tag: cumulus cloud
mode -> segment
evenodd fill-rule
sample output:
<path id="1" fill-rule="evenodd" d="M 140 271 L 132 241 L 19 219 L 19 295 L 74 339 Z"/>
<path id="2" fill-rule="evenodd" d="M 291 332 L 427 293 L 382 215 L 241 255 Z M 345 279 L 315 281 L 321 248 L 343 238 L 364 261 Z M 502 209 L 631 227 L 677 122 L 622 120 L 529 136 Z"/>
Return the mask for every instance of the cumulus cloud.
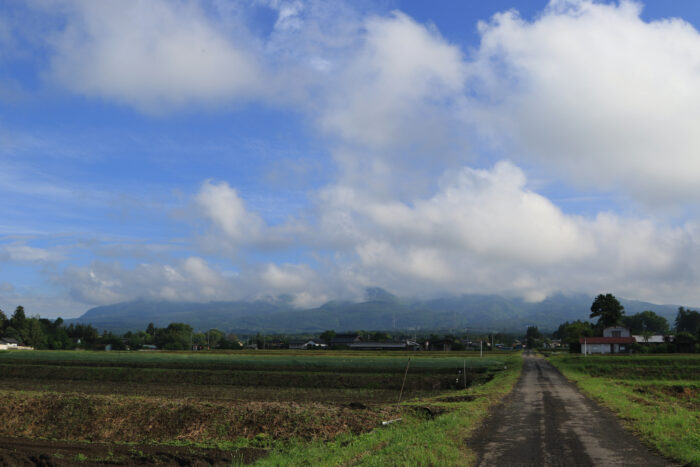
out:
<path id="1" fill-rule="evenodd" d="M 443 110 L 434 108 L 449 103 L 450 99 L 457 97 L 462 88 L 465 76 L 465 69 L 459 48 L 446 42 L 435 31 L 431 31 L 400 12 L 395 12 L 391 18 L 373 18 L 367 21 L 363 45 L 344 70 L 342 81 L 331 98 L 327 110 L 322 114 L 321 123 L 324 128 L 338 134 L 345 142 L 381 148 L 398 145 L 407 146 L 417 141 L 430 139 L 430 134 L 439 131 Z"/>
<path id="2" fill-rule="evenodd" d="M 555 291 L 595 291 L 613 287 L 629 296 L 669 300 L 682 296 L 700 300 L 691 285 L 699 273 L 696 267 L 698 246 L 693 236 L 698 227 L 691 223 L 678 227 L 663 227 L 648 219 L 626 218 L 607 211 L 590 218 L 565 213 L 548 199 L 528 188 L 525 174 L 511 163 L 501 162 L 489 170 L 467 168 L 445 174 L 436 192 L 430 197 L 412 199 L 406 202 L 377 200 L 352 187 L 329 187 L 322 201 L 317 242 L 332 241 L 334 251 L 343 253 L 338 261 L 356 277 L 355 284 L 377 284 L 401 294 L 472 293 L 514 293 L 533 300 L 543 298 Z M 661 294 L 659 284 L 666 284 L 667 292 L 654 298 L 654 293 Z"/>
<path id="3" fill-rule="evenodd" d="M 191 104 L 217 104 L 222 100 L 259 97 L 265 94 L 265 77 L 255 53 L 255 44 L 240 23 L 237 31 L 223 30 L 221 21 L 213 20 L 197 3 L 178 1 L 109 1 L 97 2 L 77 0 L 64 3 L 66 27 L 52 38 L 53 53 L 49 75 L 69 89 L 81 94 L 122 102 L 147 112 L 157 113 Z"/>
<path id="4" fill-rule="evenodd" d="M 696 85 L 700 77 L 700 33 L 680 18 L 646 22 L 640 16 L 642 5 L 626 1 L 611 5 L 578 0 L 552 2 L 542 15 L 529 23 L 513 11 L 497 14 L 490 21 L 480 24 L 481 44 L 469 66 L 474 98 L 465 112 L 466 118 L 494 144 L 529 162 L 535 161 L 547 167 L 554 167 L 560 175 L 584 188 L 611 190 L 619 188 L 646 202 L 696 202 L 699 196 L 700 150 L 700 91 Z"/>
<path id="5" fill-rule="evenodd" d="M 258 215 L 247 210 L 244 202 L 239 196 L 237 191 L 224 182 L 216 184 L 210 181 L 205 181 L 196 197 L 196 202 L 206 218 L 208 219 L 230 239 L 237 243 L 254 243 L 262 232 L 263 222 Z"/>

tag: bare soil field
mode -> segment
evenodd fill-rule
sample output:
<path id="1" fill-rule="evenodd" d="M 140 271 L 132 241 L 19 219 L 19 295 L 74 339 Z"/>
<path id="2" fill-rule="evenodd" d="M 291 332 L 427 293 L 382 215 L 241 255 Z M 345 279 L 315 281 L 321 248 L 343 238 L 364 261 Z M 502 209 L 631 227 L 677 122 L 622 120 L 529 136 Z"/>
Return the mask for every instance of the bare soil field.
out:
<path id="1" fill-rule="evenodd" d="M 233 464 L 249 464 L 266 455 L 266 449 L 246 447 L 233 450 L 207 449 L 187 446 L 157 445 L 126 445 L 99 443 L 85 443 L 65 441 L 55 441 L 19 438 L 0 437 L 0 466 L 34 466 L 59 467 L 81 465 L 111 465 L 128 466 L 157 464 L 164 466 L 229 466 Z"/>
<path id="2" fill-rule="evenodd" d="M 4 377 L 0 398 L 0 465 L 72 465 L 76 463 L 133 465 L 158 463 L 166 465 L 228 465 L 252 462 L 291 443 L 295 445 L 331 441 L 342 435 L 356 436 L 377 429 L 382 421 L 400 418 L 403 408 L 397 404 L 409 355 L 280 353 L 230 354 L 56 352 L 0 353 L 0 370 Z M 435 397 L 454 387 L 476 386 L 493 378 L 493 372 L 503 370 L 502 360 L 471 357 L 468 371 L 463 375 L 465 357 L 411 355 L 412 365 L 405 382 L 403 401 Z M 433 417 L 442 411 L 428 409 Z"/>

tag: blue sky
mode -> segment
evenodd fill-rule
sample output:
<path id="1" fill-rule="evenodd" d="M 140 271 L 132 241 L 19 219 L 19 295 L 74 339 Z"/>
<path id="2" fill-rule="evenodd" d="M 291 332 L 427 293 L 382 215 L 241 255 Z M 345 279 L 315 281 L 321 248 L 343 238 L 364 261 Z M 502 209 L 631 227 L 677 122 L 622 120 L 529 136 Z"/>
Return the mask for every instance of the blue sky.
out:
<path id="1" fill-rule="evenodd" d="M 362 2 L 283 0 L 229 1 L 79 1 L 28 2 L 0 1 L 0 265 L 0 307 L 7 312 L 22 303 L 32 315 L 73 317 L 96 305 L 141 298 L 162 300 L 290 299 L 301 308 L 333 299 L 361 300 L 366 287 L 378 286 L 403 296 L 425 297 L 466 293 L 496 293 L 538 301 L 556 292 L 610 293 L 659 303 L 700 304 L 699 280 L 700 122 L 700 6 L 688 1 L 594 2 L 580 0 L 463 2 L 386 1 Z"/>

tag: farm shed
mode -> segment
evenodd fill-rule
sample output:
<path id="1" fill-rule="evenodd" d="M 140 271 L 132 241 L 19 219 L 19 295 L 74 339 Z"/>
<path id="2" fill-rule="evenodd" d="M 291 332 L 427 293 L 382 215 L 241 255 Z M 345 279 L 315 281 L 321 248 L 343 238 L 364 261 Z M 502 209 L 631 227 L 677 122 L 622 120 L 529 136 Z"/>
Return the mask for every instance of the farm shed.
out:
<path id="1" fill-rule="evenodd" d="M 630 350 L 630 345 L 636 342 L 633 337 L 588 337 L 586 338 L 580 338 L 581 348 L 581 353 L 594 354 L 623 353 L 628 353 Z"/>
<path id="2" fill-rule="evenodd" d="M 15 339 L 9 338 L 0 338 L 0 350 L 14 349 L 18 348 L 18 343 Z"/>
<path id="3" fill-rule="evenodd" d="M 638 344 L 662 344 L 673 341 L 673 336 L 655 335 L 647 336 L 637 335 L 633 336 Z"/>

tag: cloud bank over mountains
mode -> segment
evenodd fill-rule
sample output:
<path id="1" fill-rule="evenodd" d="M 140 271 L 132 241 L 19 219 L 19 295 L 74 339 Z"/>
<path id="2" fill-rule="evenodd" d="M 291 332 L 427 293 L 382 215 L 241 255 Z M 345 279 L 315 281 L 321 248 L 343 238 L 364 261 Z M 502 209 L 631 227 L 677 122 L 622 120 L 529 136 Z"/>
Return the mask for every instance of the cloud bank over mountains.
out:
<path id="1" fill-rule="evenodd" d="M 290 295 L 296 307 L 314 306 L 331 299 L 360 299 L 368 286 L 380 286 L 404 297 L 467 293 L 501 293 L 538 301 L 555 292 L 613 292 L 622 296 L 658 302 L 700 304 L 700 227 L 695 219 L 700 191 L 700 33 L 681 19 L 642 20 L 641 4 L 624 1 L 618 4 L 554 0 L 531 21 L 510 10 L 464 27 L 478 27 L 480 42 L 473 48 L 449 41 L 434 24 L 419 22 L 401 11 L 362 11 L 342 2 L 288 2 L 58 1 L 31 7 L 53 27 L 41 45 L 44 55 L 39 64 L 44 85 L 166 121 L 193 111 L 227 115 L 258 106 L 295 116 L 326 154 L 336 173 L 330 181 L 304 187 L 308 203 L 273 220 L 222 173 L 213 173 L 193 192 L 185 193 L 175 216 L 181 220 L 180 244 L 170 252 L 146 241 L 144 258 L 73 257 L 65 243 L 38 247 L 28 235 L 0 246 L 0 262 L 38 264 L 57 291 L 79 304 L 98 305 L 139 298 L 199 301 Z M 585 211 L 561 199 L 559 192 L 604 200 Z M 261 7 L 273 12 L 276 20 L 266 29 L 254 17 Z"/>

